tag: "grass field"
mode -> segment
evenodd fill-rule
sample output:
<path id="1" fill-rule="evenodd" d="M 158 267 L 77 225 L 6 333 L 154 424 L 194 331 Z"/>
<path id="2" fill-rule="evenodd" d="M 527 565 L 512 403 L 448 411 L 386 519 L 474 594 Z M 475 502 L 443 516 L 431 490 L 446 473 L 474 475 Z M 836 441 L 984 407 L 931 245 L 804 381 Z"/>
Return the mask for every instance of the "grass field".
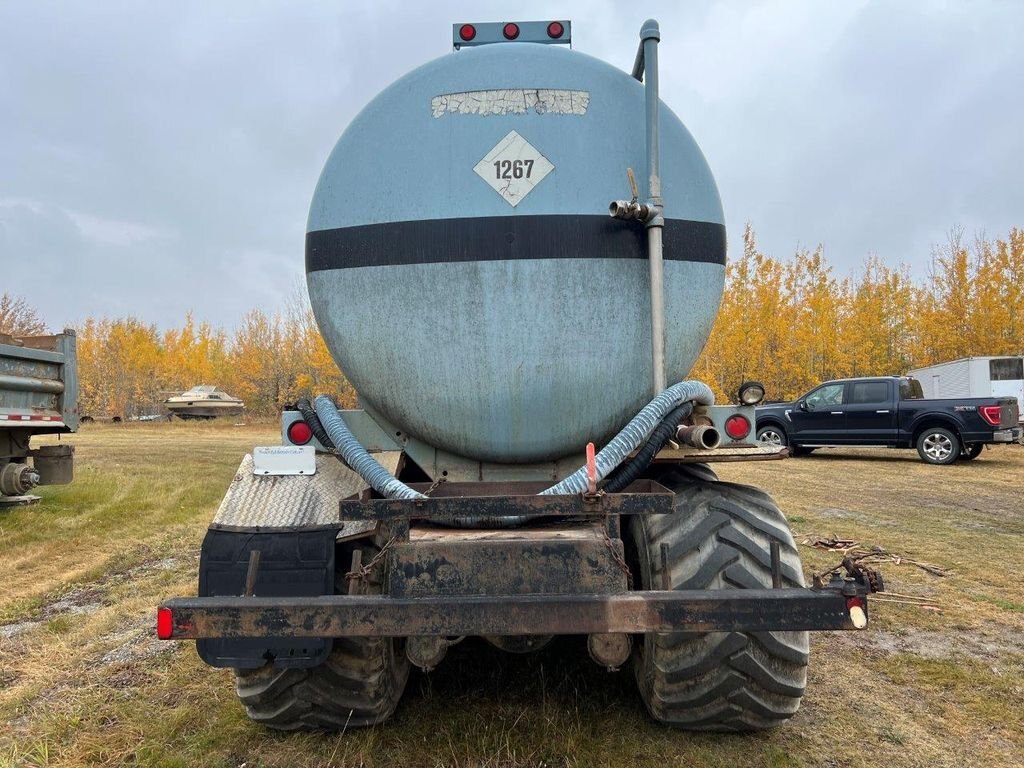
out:
<path id="1" fill-rule="evenodd" d="M 71 486 L 42 489 L 43 504 L 0 513 L 0 765 L 409 766 L 912 766 L 1024 766 L 1024 447 L 987 449 L 977 461 L 946 467 L 925 466 L 912 451 L 829 451 L 782 462 L 720 465 L 722 479 L 759 485 L 775 495 L 798 535 L 837 535 L 950 569 L 942 578 L 905 563 L 882 566 L 889 590 L 929 597 L 943 612 L 894 603 L 876 604 L 866 633 L 813 634 L 809 688 L 798 716 L 776 731 L 748 736 L 682 733 L 649 721 L 628 671 L 605 673 L 588 660 L 582 638 L 563 638 L 533 656 L 506 656 L 474 640 L 455 646 L 442 666 L 429 676 L 414 674 L 396 717 L 384 727 L 344 734 L 275 734 L 249 723 L 234 696 L 230 673 L 204 667 L 190 644 L 165 644 L 153 639 L 154 608 L 165 597 L 194 593 L 200 539 L 242 455 L 253 445 L 278 441 L 273 428 L 199 424 L 93 425 L 76 435 L 76 480 Z M 819 571 L 838 562 L 840 555 L 802 547 L 805 571 Z"/>

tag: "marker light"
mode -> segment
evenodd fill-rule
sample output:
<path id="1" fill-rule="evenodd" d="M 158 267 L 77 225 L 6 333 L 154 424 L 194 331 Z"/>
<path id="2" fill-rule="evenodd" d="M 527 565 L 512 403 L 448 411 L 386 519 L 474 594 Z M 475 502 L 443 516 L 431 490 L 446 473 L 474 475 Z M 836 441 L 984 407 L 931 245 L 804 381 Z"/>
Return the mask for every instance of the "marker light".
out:
<path id="1" fill-rule="evenodd" d="M 476 28 L 471 24 L 463 24 L 459 30 L 459 35 L 462 40 L 466 42 L 472 41 L 476 35 Z"/>
<path id="2" fill-rule="evenodd" d="M 751 430 L 750 422 L 745 416 L 738 414 L 734 414 L 727 419 L 724 426 L 726 434 L 734 440 L 740 440 L 745 438 L 750 434 Z"/>
<path id="3" fill-rule="evenodd" d="M 294 444 L 299 445 L 304 445 L 310 442 L 313 435 L 310 427 L 304 420 L 298 420 L 289 425 L 287 432 L 288 439 Z"/>
<path id="4" fill-rule="evenodd" d="M 564 33 L 564 27 L 559 21 L 552 21 L 547 28 L 547 33 L 550 38 L 555 39 L 561 38 Z"/>
<path id="5" fill-rule="evenodd" d="M 168 640 L 172 638 L 173 632 L 173 619 L 171 609 L 164 607 L 159 607 L 157 613 L 157 637 L 161 640 Z"/>
<path id="6" fill-rule="evenodd" d="M 506 23 L 503 28 L 503 34 L 506 39 L 511 40 L 517 39 L 521 31 L 517 23 Z"/>

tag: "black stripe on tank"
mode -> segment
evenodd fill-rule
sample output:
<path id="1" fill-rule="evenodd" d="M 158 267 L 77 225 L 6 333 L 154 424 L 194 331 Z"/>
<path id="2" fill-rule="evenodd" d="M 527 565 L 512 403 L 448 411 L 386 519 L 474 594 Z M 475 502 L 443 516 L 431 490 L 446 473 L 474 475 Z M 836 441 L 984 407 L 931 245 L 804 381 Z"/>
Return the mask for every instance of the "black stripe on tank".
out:
<path id="1" fill-rule="evenodd" d="M 306 238 L 306 272 L 359 267 L 461 262 L 554 258 L 624 258 L 647 259 L 646 228 L 641 224 L 613 219 L 606 215 L 545 215 L 422 220 L 366 225 L 308 232 Z M 663 234 L 664 260 L 725 264 L 726 238 L 724 224 L 667 218 Z"/>

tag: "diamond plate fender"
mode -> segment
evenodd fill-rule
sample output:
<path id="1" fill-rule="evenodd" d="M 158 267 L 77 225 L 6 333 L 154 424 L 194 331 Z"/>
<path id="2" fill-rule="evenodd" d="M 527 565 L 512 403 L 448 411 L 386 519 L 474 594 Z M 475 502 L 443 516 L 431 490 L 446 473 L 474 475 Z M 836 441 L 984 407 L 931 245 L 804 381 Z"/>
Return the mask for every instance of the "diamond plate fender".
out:
<path id="1" fill-rule="evenodd" d="M 362 479 L 332 454 L 316 454 L 316 471 L 313 475 L 291 476 L 257 476 L 253 474 L 253 458 L 247 454 L 241 463 L 211 524 L 212 529 L 243 531 L 296 530 L 337 526 L 339 537 L 347 537 L 374 529 L 374 524 L 356 521 L 341 523 L 339 519 L 339 504 L 341 499 L 360 493 L 369 487 Z M 397 472 L 403 454 L 398 451 L 375 453 L 375 458 L 392 473 Z"/>

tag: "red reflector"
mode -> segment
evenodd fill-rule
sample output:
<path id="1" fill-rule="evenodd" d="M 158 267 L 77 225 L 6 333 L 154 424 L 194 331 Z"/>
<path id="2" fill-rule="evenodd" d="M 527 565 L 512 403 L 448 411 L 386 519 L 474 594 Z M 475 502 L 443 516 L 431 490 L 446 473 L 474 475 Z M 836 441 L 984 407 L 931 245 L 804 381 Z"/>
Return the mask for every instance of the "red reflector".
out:
<path id="1" fill-rule="evenodd" d="M 745 416 L 738 414 L 734 414 L 727 419 L 725 423 L 725 431 L 728 436 L 735 440 L 740 440 L 746 437 L 750 434 L 751 430 L 750 422 Z"/>
<path id="2" fill-rule="evenodd" d="M 470 24 L 463 24 L 459 30 L 459 35 L 462 40 L 467 42 L 473 40 L 476 35 L 476 30 L 474 26 Z"/>
<path id="3" fill-rule="evenodd" d="M 983 419 L 989 424 L 993 426 L 997 426 L 1000 424 L 1001 416 L 1001 406 L 996 405 L 992 406 L 979 406 L 978 410 Z"/>
<path id="4" fill-rule="evenodd" d="M 173 634 L 173 619 L 171 609 L 160 606 L 157 613 L 157 635 L 158 639 L 165 640 L 171 639 Z"/>
<path id="5" fill-rule="evenodd" d="M 288 438 L 293 444 L 302 445 L 309 443 L 313 435 L 310 427 L 305 421 L 301 420 L 292 423 L 288 428 L 287 432 Z"/>
<path id="6" fill-rule="evenodd" d="M 512 23 L 506 23 L 503 28 L 503 34 L 506 39 L 513 40 L 519 36 L 520 32 L 518 24 Z"/>
<path id="7" fill-rule="evenodd" d="M 550 38 L 557 39 L 561 37 L 564 33 L 564 26 L 559 22 L 555 21 L 550 23 L 547 28 L 547 33 Z"/>

